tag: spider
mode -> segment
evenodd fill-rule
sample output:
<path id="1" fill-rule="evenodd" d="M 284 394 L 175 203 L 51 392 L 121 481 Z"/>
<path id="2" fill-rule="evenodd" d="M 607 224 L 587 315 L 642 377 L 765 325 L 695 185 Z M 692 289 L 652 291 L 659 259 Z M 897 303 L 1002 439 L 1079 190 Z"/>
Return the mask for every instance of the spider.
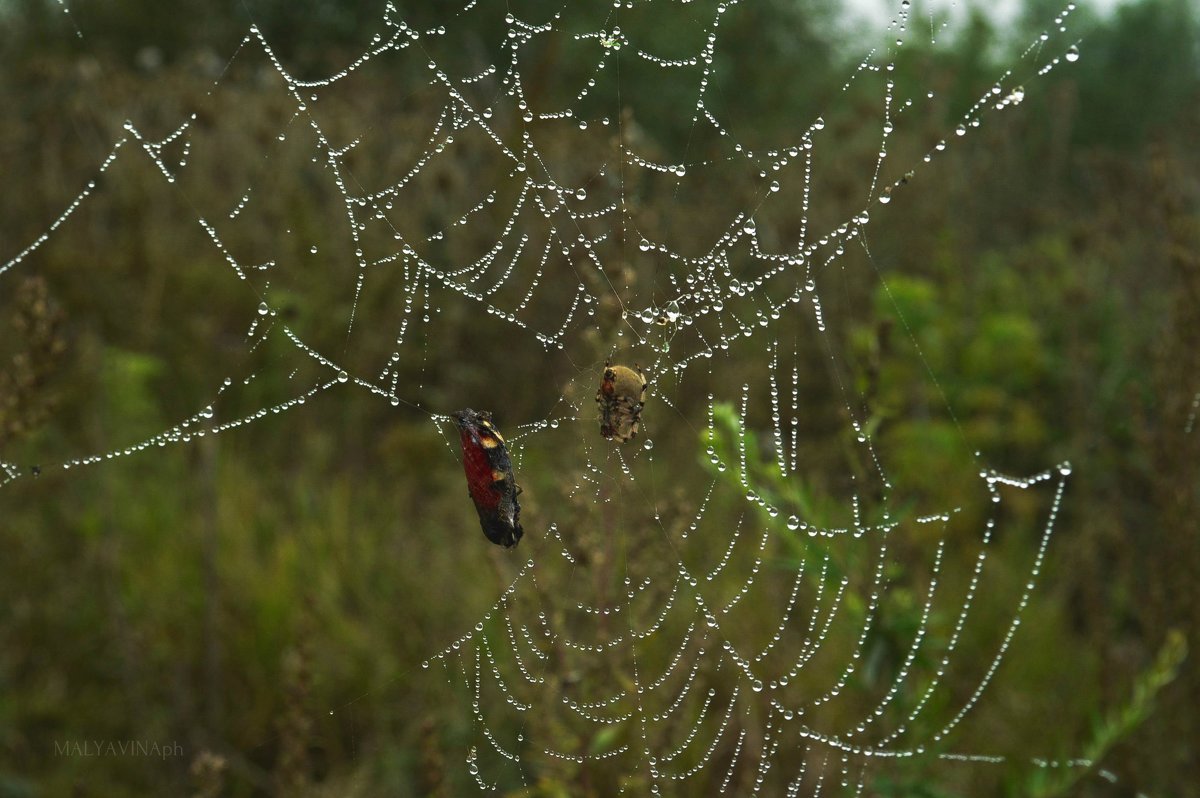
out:
<path id="1" fill-rule="evenodd" d="M 601 384 L 595 397 L 600 409 L 600 432 L 607 439 L 616 439 L 620 442 L 626 442 L 636 437 L 644 403 L 647 381 L 639 366 L 635 363 L 634 370 L 624 366 L 614 366 L 606 361 Z"/>

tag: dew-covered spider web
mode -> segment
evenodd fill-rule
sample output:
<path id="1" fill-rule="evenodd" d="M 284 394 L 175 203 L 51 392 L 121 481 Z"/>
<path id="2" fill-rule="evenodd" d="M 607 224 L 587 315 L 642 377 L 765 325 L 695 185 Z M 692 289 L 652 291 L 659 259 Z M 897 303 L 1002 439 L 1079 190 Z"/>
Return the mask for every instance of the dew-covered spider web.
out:
<path id="1" fill-rule="evenodd" d="M 1066 5 L 1004 70 L 977 80 L 961 104 L 895 68 L 912 42 L 954 42 L 953 25 L 903 2 L 840 84 L 805 92 L 805 73 L 775 75 L 779 88 L 745 82 L 755 52 L 725 46 L 727 29 L 751 30 L 764 41 L 789 34 L 783 5 L 734 0 L 526 3 L 473 0 L 408 10 L 383 4 L 372 37 L 330 72 L 299 71 L 269 30 L 253 25 L 235 52 L 221 55 L 208 94 L 126 125 L 90 178 L 37 238 L 0 253 L 0 286 L 41 270 L 68 226 L 119 224 L 124 185 L 153 185 L 156 215 L 140 224 L 169 226 L 174 253 L 149 253 L 241 291 L 242 333 L 196 330 L 195 361 L 171 364 L 178 374 L 217 375 L 191 382 L 194 402 L 166 426 L 94 449 L 2 463 L 5 492 L 52 470 L 69 482 L 121 459 L 155 459 L 264 426 L 283 439 L 310 408 L 369 398 L 375 418 L 421 423 L 410 474 L 427 495 L 461 497 L 461 513 L 436 518 L 435 502 L 395 507 L 396 533 L 412 543 L 387 555 L 420 558 L 447 548 L 488 595 L 462 627 L 421 630 L 422 656 L 398 663 L 386 678 L 418 683 L 456 718 L 446 765 L 483 792 L 506 792 L 558 782 L 601 794 L 875 795 L 908 766 L 957 785 L 1000 780 L 1012 767 L 1087 768 L 1057 751 L 1001 751 L 963 733 L 987 707 L 1043 574 L 1071 469 L 1065 461 L 1031 474 L 1002 474 L 974 447 L 892 285 L 902 245 L 871 236 L 881 213 L 902 219 L 908 191 L 937 191 L 938 163 L 1037 92 L 1043 77 L 1079 58 Z M 892 358 L 916 365 L 936 402 L 899 411 L 941 417 L 949 433 L 945 468 L 967 486 L 959 503 L 933 503 L 897 447 L 878 446 L 874 386 Z M 458 436 L 449 414 L 466 406 L 492 412 L 513 456 L 526 536 L 513 551 L 500 551 L 483 539 L 460 477 Z M 605 362 L 640 366 L 649 381 L 639 437 L 623 445 L 600 437 L 594 397 Z M 256 130 L 225 124 L 250 87 L 272 98 Z M 1005 546 L 1015 503 L 1039 518 L 1025 549 Z M 372 685 L 347 685 L 359 698 L 328 713 L 388 712 Z M 835 128 L 824 110 L 859 103 L 869 124 Z M 104 258 L 77 253 L 79 284 L 106 280 Z M 797 108 L 770 109 L 787 124 L 762 124 L 754 104 L 797 100 Z M 451 605 L 459 587 L 429 583 L 425 594 Z M 171 324 L 188 329 L 191 309 L 181 308 Z M 450 527 L 454 537 L 426 537 L 422 529 Z M 876 313 L 894 318 L 891 328 L 869 326 Z M 364 84 L 390 86 L 388 95 L 363 94 Z M 864 366 L 862 338 L 880 362 Z"/>

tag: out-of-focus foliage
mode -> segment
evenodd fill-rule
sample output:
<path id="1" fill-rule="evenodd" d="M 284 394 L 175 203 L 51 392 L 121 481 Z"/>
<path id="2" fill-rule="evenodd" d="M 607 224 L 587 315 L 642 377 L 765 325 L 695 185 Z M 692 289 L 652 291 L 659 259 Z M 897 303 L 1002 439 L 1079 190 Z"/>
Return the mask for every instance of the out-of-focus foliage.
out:
<path id="1" fill-rule="evenodd" d="M 1195 646 L 1199 638 L 1200 427 L 1184 432 L 1200 381 L 1200 86 L 1196 9 L 1183 0 L 1141 0 L 1087 23 L 1078 63 L 1028 87 L 1025 103 L 983 126 L 872 212 L 870 252 L 848 252 L 844 283 L 824 291 L 830 310 L 851 321 L 833 344 L 869 403 L 869 428 L 904 504 L 916 494 L 953 507 L 978 476 L 947 464 L 969 448 L 1003 471 L 1025 474 L 1066 458 L 1075 465 L 1043 585 L 979 722 L 963 732 L 964 748 L 1026 756 L 1097 754 L 1120 781 L 1061 784 L 1013 765 L 1009 793 L 1196 795 L 1200 717 L 1150 707 L 1200 707 L 1198 669 L 1157 654 L 1176 628 Z M 424 421 L 350 392 L 233 434 L 104 464 L 83 474 L 48 473 L 0 491 L 0 794 L 457 795 L 472 786 L 457 755 L 470 733 L 470 711 L 412 687 L 411 671 L 494 599 L 503 574 L 485 556 L 455 468 Z M 211 264 L 211 247 L 193 226 L 184 231 L 151 171 L 113 174 L 113 223 L 63 227 L 31 281 L 0 276 L 0 460 L 33 464 L 33 453 L 103 451 L 143 438 L 189 414 L 240 354 L 250 300 Z M 0 256 L 9 257 L 42 232 L 104 158 L 127 117 L 160 133 L 195 109 L 202 130 L 233 118 L 223 156 L 252 164 L 290 111 L 268 71 L 231 73 L 239 101 L 216 108 L 206 92 L 253 22 L 301 74 L 320 74 L 368 41 L 382 4 L 250 2 L 214 12 L 210 3 L 72 2 L 11 1 L 1 4 Z M 878 148 L 878 96 L 839 89 L 873 39 L 838 41 L 833 20 L 800 3 L 742 3 L 725 29 L 711 100 L 732 118 L 754 119 L 739 135 L 776 141 L 820 111 L 841 144 L 816 179 L 829 205 L 812 209 L 813 220 L 834 219 L 859 200 Z M 661 455 L 708 461 L 704 449 L 749 445 L 756 486 L 805 518 L 835 521 L 843 475 L 863 472 L 821 349 L 805 356 L 804 478 L 784 481 L 761 446 L 767 421 L 719 410 L 719 438 Z M 562 362 L 515 349 L 507 368 L 525 377 L 516 385 L 466 356 L 486 344 L 466 314 L 403 366 L 426 374 L 447 406 L 465 396 L 490 396 L 500 420 L 537 418 L 563 389 Z M 910 160 L 941 137 L 1017 43 L 977 16 L 948 48 L 909 41 L 896 62 L 895 83 L 938 92 L 910 151 L 892 150 L 889 161 Z M 270 210 L 282 227 L 319 238 L 337 202 L 313 192 L 308 151 L 284 149 L 273 156 Z M 647 152 L 687 147 L 691 97 L 664 96 L 631 80 L 627 121 Z M 920 598 L 899 590 L 886 607 L 859 690 L 887 677 L 911 631 Z M 155 759 L 55 757 L 55 740 L 178 739 L 186 756 Z M 874 795 L 976 795 L 964 773 L 914 761 L 910 772 L 870 785 Z M 650 522 L 630 516 L 616 544 L 600 529 L 580 532 L 599 590 L 616 590 L 611 558 L 635 555 Z M 399 95 L 394 81 L 367 81 L 338 113 L 352 130 L 370 127 L 371 109 L 416 109 L 426 97 L 418 87 Z M 296 291 L 284 312 L 329 341 L 343 334 L 348 299 Z M 579 463 L 523 461 L 525 516 L 536 517 L 538 497 L 560 496 Z M 585 766 L 560 765 L 525 795 L 603 794 L 612 784 Z M 476 168 L 469 158 L 437 173 L 427 225 L 437 228 Z M 1045 506 L 1014 500 L 1001 549 L 1028 555 Z M 662 230 L 717 228 L 709 195 L 664 204 Z M 265 403 L 290 385 L 266 352 L 255 383 Z M 795 234 L 799 208 L 760 222 L 761 236 Z M 389 140 L 397 148 L 427 135 L 416 112 Z M 362 156 L 389 175 L 404 158 L 383 149 Z M 671 501 L 688 508 L 703 485 L 678 485 Z M 401 4 L 408 16 L 437 18 L 437 4 Z M 631 183 L 630 198 L 649 207 L 663 198 Z M 392 329 L 355 332 L 384 349 Z M 713 195 L 749 195 L 748 183 L 732 181 Z M 899 550 L 896 569 L 917 571 L 920 560 Z M 797 549 L 772 564 L 785 569 L 811 553 Z M 539 74 L 552 75 L 558 65 L 549 52 Z M 1022 18 L 1046 20 L 1044 1 Z M 569 297 L 575 284 L 543 287 Z"/>

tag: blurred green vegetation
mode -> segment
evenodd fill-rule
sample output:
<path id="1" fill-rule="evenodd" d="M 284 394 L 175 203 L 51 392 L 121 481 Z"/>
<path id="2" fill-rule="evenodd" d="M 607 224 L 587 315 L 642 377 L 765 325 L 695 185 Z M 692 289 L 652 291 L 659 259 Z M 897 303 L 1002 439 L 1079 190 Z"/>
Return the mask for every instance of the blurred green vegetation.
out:
<path id="1" fill-rule="evenodd" d="M 566 513 L 600 597 L 620 591 L 617 568 L 693 512 L 710 481 L 738 479 L 711 467 L 706 447 L 731 464 L 745 445 L 753 488 L 786 512 L 761 520 L 784 531 L 791 512 L 815 525 L 844 525 L 847 476 L 869 474 L 828 363 L 864 397 L 868 430 L 896 488 L 890 511 L 965 505 L 952 529 L 979 529 L 983 510 L 964 501 L 978 486 L 969 452 L 1005 473 L 1029 474 L 1066 459 L 1075 464 L 1044 575 L 998 682 L 961 748 L 1014 755 L 999 784 L 981 788 L 970 774 L 920 757 L 869 785 L 869 795 L 1200 795 L 1200 715 L 1200 673 L 1181 657 L 1199 639 L 1200 430 L 1189 426 L 1200 381 L 1200 42 L 1196 8 L 1183 0 L 1140 0 L 1102 17 L 1083 6 L 1072 20 L 1082 59 L 1026 86 L 1025 102 L 973 130 L 872 212 L 868 252 L 855 248 L 821 292 L 827 313 L 842 320 L 820 346 L 795 322 L 804 401 L 802 473 L 785 480 L 773 465 L 767 414 L 753 411 L 744 429 L 734 409 L 718 404 L 716 440 L 692 430 L 671 437 L 661 402 L 646 411 L 659 463 L 695 463 L 650 513 L 627 505 L 603 523 L 568 490 L 583 468 L 550 447 L 528 448 L 518 462 L 528 529 L 544 505 Z M 457 795 L 473 789 L 461 758 L 473 727 L 461 691 L 421 678 L 420 662 L 477 621 L 512 577 L 511 561 L 483 548 L 451 448 L 425 415 L 356 390 L 232 431 L 77 470 L 49 469 L 0 490 L 0 795 Z M 0 258 L 9 259 L 45 230 L 105 159 L 127 118 L 159 138 L 196 112 L 195 180 L 168 192 L 154 167 L 123 158 L 102 176 L 103 212 L 67 223 L 37 255 L 0 278 L 0 460 L 27 468 L 130 446 L 198 412 L 228 375 L 256 375 L 238 394 L 242 409 L 269 407 L 318 380 L 275 341 L 247 353 L 244 330 L 258 303 L 220 262 L 195 217 L 228 212 L 243 188 L 230 175 L 255 175 L 254 217 L 228 228 L 229 246 L 303 263 L 316 246 L 324 266 L 270 287 L 280 318 L 329 351 L 341 351 L 353 292 L 328 290 L 327 271 L 352 284 L 344 208 L 302 136 L 276 141 L 295 107 L 265 60 L 230 59 L 253 22 L 299 76 L 323 75 L 366 47 L 382 12 L 378 2 L 294 4 L 248 1 L 215 11 L 207 3 L 83 2 L 0 2 L 0 95 L 9 119 L 0 129 Z M 808 223 L 817 230 L 857 209 L 878 150 L 879 96 L 860 81 L 840 90 L 877 34 L 850 33 L 817 4 L 776 0 L 741 4 L 723 28 L 710 102 L 750 147 L 791 140 L 820 112 L 834 141 L 819 159 Z M 399 366 L 432 413 L 486 401 L 505 429 L 551 415 L 555 397 L 589 400 L 587 375 L 617 342 L 596 334 L 583 366 L 519 340 L 501 348 L 467 308 L 444 306 L 434 333 L 402 351 Z M 918 161 L 1058 8 L 1032 0 L 1011 31 L 973 15 L 944 46 L 915 36 L 900 49 L 892 76 L 899 89 L 937 92 L 930 105 L 890 147 L 888 164 Z M 353 155 L 356 173 L 396 180 L 428 137 L 431 90 L 420 57 L 319 103 L 330 137 L 370 136 Z M 628 177 L 630 210 L 657 240 L 700 240 L 755 193 L 753 180 L 733 173 L 680 197 L 650 178 Z M 658 85 L 626 59 L 620 103 L 628 134 L 663 161 L 710 146 L 692 138 L 692 95 Z M 406 215 L 413 231 L 441 229 L 480 182 L 505 185 L 483 142 L 465 141 L 458 156 L 431 164 L 419 186 L 429 204 Z M 866 698 L 893 676 L 920 618 L 922 595 L 903 587 L 890 591 L 852 691 Z M 361 373 L 391 349 L 403 279 L 384 275 L 358 301 Z M 1047 511 L 1045 499 L 1011 493 L 996 561 L 1028 562 Z M 55 757 L 55 740 L 179 740 L 186 755 L 161 759 Z M 616 786 L 601 769 L 549 760 L 523 795 L 607 794 Z M 446 58 L 487 65 L 501 54 L 499 7 L 482 13 Z M 656 295 L 661 278 L 651 260 L 621 255 L 605 276 L 630 298 Z M 550 103 L 578 67 L 549 47 L 530 68 L 529 94 Z M 798 543 L 769 562 L 781 571 L 826 554 L 838 572 L 862 571 L 855 551 Z M 793 240 L 802 224 L 799 201 L 757 217 L 761 239 Z M 915 539 L 893 547 L 888 581 L 920 580 L 929 564 Z M 1032 767 L 1029 759 L 1095 756 L 1119 781 Z M 690 40 L 651 14 L 641 24 L 666 53 L 686 49 Z M 762 386 L 761 362 L 722 362 L 725 384 Z M 563 750 L 605 751 L 634 731 L 619 726 L 594 739 L 564 739 Z M 441 3 L 397 4 L 417 28 L 444 22 Z M 544 283 L 550 307 L 569 306 L 577 279 Z M 1006 616 L 980 597 L 979 636 Z M 984 669 L 994 650 L 963 644 L 969 668 Z M 950 546 L 946 571 L 964 572 L 972 550 Z M 996 575 L 1010 596 L 1026 579 L 1016 565 Z M 733 529 L 745 504 L 708 511 Z M 467 263 L 469 246 L 446 243 L 447 260 Z M 541 143 L 567 163 L 575 142 Z M 682 415 L 703 407 L 698 393 L 678 398 Z M 517 120 L 496 120 L 501 135 L 518 140 Z M 599 317 L 614 321 L 620 305 L 606 295 Z M 857 584 L 846 606 L 863 613 Z"/>

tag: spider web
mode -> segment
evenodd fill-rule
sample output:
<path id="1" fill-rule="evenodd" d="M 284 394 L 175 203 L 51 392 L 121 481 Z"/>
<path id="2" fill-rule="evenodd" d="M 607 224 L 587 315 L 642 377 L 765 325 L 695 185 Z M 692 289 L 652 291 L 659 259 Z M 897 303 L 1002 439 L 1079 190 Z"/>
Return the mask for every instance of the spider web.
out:
<path id="1" fill-rule="evenodd" d="M 852 372 L 846 339 L 865 298 L 843 291 L 847 273 L 863 272 L 890 297 L 886 268 L 870 252 L 872 214 L 903 199 L 908 184 L 992 117 L 1022 102 L 1027 85 L 1078 56 L 1065 29 L 1071 5 L 928 146 L 903 132 L 940 95 L 893 80 L 895 60 L 911 35 L 950 36 L 930 18 L 925 34 L 902 1 L 886 33 L 890 46 L 867 53 L 832 98 L 870 96 L 877 102 L 876 156 L 847 199 L 832 200 L 828 174 L 846 140 L 818 115 L 799 119 L 775 141 L 740 119 L 736 102 L 710 88 L 741 54 L 722 51 L 722 31 L 748 5 L 737 0 L 510 5 L 474 0 L 419 20 L 386 3 L 372 41 L 335 74 L 308 79 L 292 70 L 267 33 L 253 26 L 198 108 L 162 137 L 131 121 L 80 193 L 38 238 L 0 264 L 0 280 L 37 268 L 44 250 L 132 169 L 153 166 L 173 214 L 188 221 L 181 245 L 201 252 L 206 268 L 246 287 L 246 333 L 219 379 L 178 423 L 105 450 L 38 466 L 72 471 L 269 423 L 285 432 L 289 410 L 356 392 L 423 419 L 443 461 L 459 457 L 449 413 L 468 403 L 494 412 L 509 442 L 523 495 L 526 538 L 512 553 L 487 552 L 477 529 L 466 523 L 462 557 L 496 557 L 498 599 L 395 678 L 427 680 L 467 721 L 461 765 L 483 791 L 531 788 L 550 775 L 636 793 L 854 794 L 909 759 L 996 773 L 1004 752 L 956 750 L 956 733 L 986 697 L 1038 584 L 1071 468 L 1065 462 L 1029 476 L 1002 475 L 971 451 L 960 466 L 979 474 L 969 507 L 926 506 L 918 489 L 896 483 L 873 436 L 869 398 Z M 599 437 L 592 396 L 604 361 L 641 364 L 650 382 L 641 438 L 621 447 Z M 266 82 L 278 93 L 281 123 L 246 162 L 237 161 L 219 123 L 243 80 Z M 1007 500 L 1019 494 L 1040 505 L 1043 521 L 1032 559 L 1005 566 L 990 585 Z M 890 671 L 869 690 L 851 690 L 868 668 L 898 589 L 913 597 L 916 610 Z M 276 177 L 298 169 L 325 205 L 290 196 L 312 220 L 305 229 L 273 229 L 274 251 L 258 251 L 261 229 L 275 225 Z M 836 499 L 821 503 L 810 494 L 813 429 L 836 425 L 853 455 L 823 480 Z M 357 81 L 398 75 L 396 108 L 355 108 Z M 457 341 L 459 368 L 483 372 L 471 397 L 447 389 L 446 340 Z M 283 361 L 291 368 L 289 394 L 263 396 L 255 376 Z M 921 553 L 917 584 L 901 584 L 890 566 L 897 548 Z M 505 402 L 521 392 L 545 396 L 540 416 L 512 419 Z M 814 417 L 808 399 L 819 382 L 841 401 L 836 417 Z M 542 374 L 508 374 L 506 353 L 543 354 Z M 222 206 L 197 189 L 216 171 L 225 187 Z M 968 645 L 987 665 L 980 673 L 955 669 Z M 4 463 L 3 485 L 31 477 L 28 465 Z M 296 297 L 319 297 L 320 314 L 294 313 Z M 381 351 L 363 330 L 389 329 L 390 347 Z M 921 363 L 925 355 L 901 314 L 902 334 Z M 558 51 L 562 74 L 542 74 L 550 48 Z M 561 467 L 557 494 L 537 473 Z M 678 485 L 706 485 L 699 495 L 681 495 Z"/>

